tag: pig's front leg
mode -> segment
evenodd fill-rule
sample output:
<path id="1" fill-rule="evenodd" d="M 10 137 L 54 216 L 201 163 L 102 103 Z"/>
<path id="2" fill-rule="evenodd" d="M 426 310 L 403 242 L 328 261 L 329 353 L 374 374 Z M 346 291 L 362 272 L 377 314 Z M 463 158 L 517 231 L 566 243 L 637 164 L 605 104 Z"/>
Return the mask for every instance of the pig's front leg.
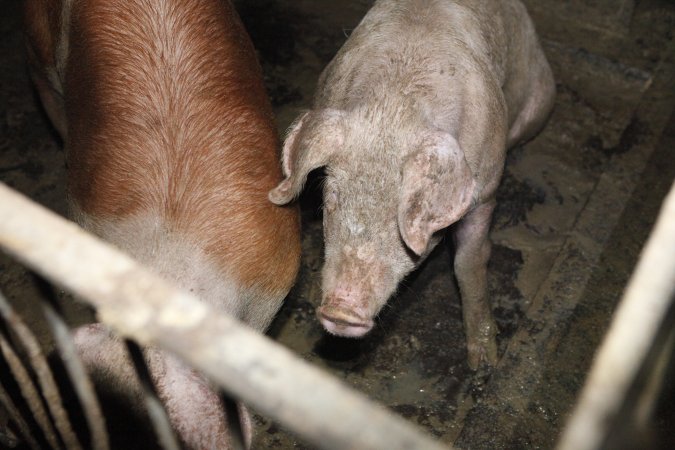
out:
<path id="1" fill-rule="evenodd" d="M 496 365 L 497 357 L 496 335 L 497 331 L 490 308 L 487 289 L 487 265 L 491 251 L 491 244 L 488 236 L 495 200 L 477 206 L 455 225 L 454 235 L 456 250 L 454 265 L 455 275 L 459 285 L 462 301 L 463 318 L 467 342 L 469 366 L 474 370 L 478 369 L 481 364 L 485 363 L 492 366 Z"/>

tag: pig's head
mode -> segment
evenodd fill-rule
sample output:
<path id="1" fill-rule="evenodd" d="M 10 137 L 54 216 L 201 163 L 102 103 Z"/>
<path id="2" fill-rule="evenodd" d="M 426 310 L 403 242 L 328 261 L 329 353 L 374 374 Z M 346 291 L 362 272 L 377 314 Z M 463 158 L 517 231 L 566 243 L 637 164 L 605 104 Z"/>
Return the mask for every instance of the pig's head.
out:
<path id="1" fill-rule="evenodd" d="M 431 128 L 415 133 L 399 130 L 377 133 L 362 119 L 338 110 L 319 110 L 306 113 L 292 126 L 284 144 L 282 166 L 285 178 L 269 195 L 271 202 L 280 205 L 290 202 L 299 194 L 310 171 L 325 165 L 323 228 L 325 241 L 325 262 L 322 275 L 323 299 L 317 314 L 325 329 L 333 334 L 351 337 L 363 337 L 373 326 L 373 319 L 397 288 L 399 282 L 420 263 L 439 241 L 439 232 L 462 217 L 471 206 L 475 182 L 457 142 L 450 134 Z"/>

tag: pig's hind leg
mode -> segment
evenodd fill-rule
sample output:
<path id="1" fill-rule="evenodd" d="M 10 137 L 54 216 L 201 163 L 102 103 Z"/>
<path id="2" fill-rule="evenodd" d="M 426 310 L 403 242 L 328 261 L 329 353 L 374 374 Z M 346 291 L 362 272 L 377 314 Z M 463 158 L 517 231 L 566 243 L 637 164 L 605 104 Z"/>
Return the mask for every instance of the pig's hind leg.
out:
<path id="1" fill-rule="evenodd" d="M 538 62 L 534 66 L 537 72 L 531 77 L 534 81 L 528 87 L 529 91 L 526 99 L 509 131 L 507 142 L 507 148 L 511 148 L 532 139 L 543 127 L 553 108 L 555 100 L 555 82 L 550 68 L 542 54 Z"/>
<path id="2" fill-rule="evenodd" d="M 47 78 L 35 70 L 31 70 L 30 73 L 44 109 L 52 124 L 63 140 L 66 139 L 67 126 L 66 117 L 62 95 L 54 88 Z"/>
<path id="3" fill-rule="evenodd" d="M 455 225 L 454 234 L 456 252 L 454 262 L 454 268 L 461 295 L 464 326 L 466 334 L 469 366 L 476 371 L 482 364 L 493 366 L 497 363 L 496 328 L 489 302 L 487 286 L 487 265 L 491 251 L 491 244 L 488 237 L 492 214 L 496 202 L 492 200 L 477 207 L 470 212 L 460 221 Z"/>

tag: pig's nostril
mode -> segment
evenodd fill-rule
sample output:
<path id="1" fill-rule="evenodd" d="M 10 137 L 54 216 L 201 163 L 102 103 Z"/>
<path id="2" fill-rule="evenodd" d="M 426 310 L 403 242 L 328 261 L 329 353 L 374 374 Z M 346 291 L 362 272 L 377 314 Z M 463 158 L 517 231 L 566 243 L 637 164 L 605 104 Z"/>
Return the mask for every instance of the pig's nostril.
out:
<path id="1" fill-rule="evenodd" d="M 373 328 L 373 323 L 372 319 L 362 317 L 353 311 L 345 308 L 330 305 L 320 307 L 317 311 L 317 316 L 324 327 L 328 332 L 339 336 L 352 337 L 360 337 L 364 335 Z"/>

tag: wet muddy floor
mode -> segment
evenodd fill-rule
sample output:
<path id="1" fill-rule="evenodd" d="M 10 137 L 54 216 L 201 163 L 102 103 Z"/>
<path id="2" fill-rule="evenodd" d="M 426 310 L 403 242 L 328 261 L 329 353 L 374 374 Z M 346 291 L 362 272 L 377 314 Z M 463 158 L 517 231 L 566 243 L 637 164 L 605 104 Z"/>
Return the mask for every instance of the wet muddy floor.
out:
<path id="1" fill-rule="evenodd" d="M 556 78 L 558 92 L 555 110 L 546 128 L 536 139 L 510 152 L 501 184 L 491 238 L 494 244 L 489 267 L 489 286 L 492 306 L 499 328 L 500 363 L 493 371 L 472 372 L 467 366 L 460 300 L 453 275 L 451 245 L 439 245 L 422 267 L 403 282 L 398 292 L 378 318 L 374 331 L 362 340 L 339 339 L 324 334 L 313 313 L 319 302 L 322 249 L 320 173 L 311 178 L 301 200 L 303 220 L 303 262 L 299 279 L 268 335 L 447 443 L 466 449 L 552 448 L 561 431 L 660 206 L 675 177 L 675 121 L 672 115 L 675 94 L 674 47 L 675 4 L 666 0 L 614 0 L 582 1 L 526 0 Z M 317 77 L 370 6 L 371 1 L 243 0 L 236 3 L 257 49 L 281 134 L 302 110 L 309 107 Z M 65 211 L 63 154 L 59 142 L 36 101 L 27 78 L 22 52 L 18 0 L 3 0 L 0 33 L 0 180 L 61 214 Z M 0 290 L 29 316 L 35 291 L 22 268 L 0 255 Z M 254 449 L 312 448 L 267 419 L 257 416 Z M 664 395 L 650 442 L 655 448 L 673 448 L 675 441 L 666 430 L 674 425 L 672 399 Z M 66 308 L 69 319 L 76 324 L 89 317 L 85 308 L 69 303 Z"/>

